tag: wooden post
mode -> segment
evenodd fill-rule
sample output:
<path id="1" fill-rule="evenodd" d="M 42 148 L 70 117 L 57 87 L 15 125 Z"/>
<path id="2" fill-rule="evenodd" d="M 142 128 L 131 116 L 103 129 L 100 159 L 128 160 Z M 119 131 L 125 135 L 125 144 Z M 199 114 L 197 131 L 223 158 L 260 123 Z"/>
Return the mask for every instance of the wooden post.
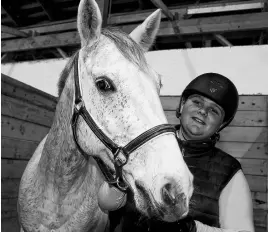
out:
<path id="1" fill-rule="evenodd" d="M 221 35 L 219 34 L 215 34 L 214 36 L 217 41 L 224 46 L 231 46 L 229 47 L 233 46 L 230 42 Z"/>
<path id="2" fill-rule="evenodd" d="M 211 40 L 205 40 L 205 47 L 211 47 Z"/>
<path id="3" fill-rule="evenodd" d="M 175 19 L 173 14 L 169 11 L 168 7 L 160 0 L 151 0 L 151 1 L 156 7 L 161 8 L 163 12 L 169 20 L 173 21 Z"/>
<path id="4" fill-rule="evenodd" d="M 63 58 L 67 58 L 68 57 L 66 53 L 60 48 L 56 48 L 57 50 Z"/>
<path id="5" fill-rule="evenodd" d="M 180 39 L 178 40 L 182 40 L 182 38 L 178 24 L 179 15 L 177 14 L 173 15 L 166 5 L 161 1 L 163 0 L 151 0 L 152 3 L 157 7 L 161 8 L 163 12 L 170 21 L 172 25 L 175 35 Z M 192 46 L 191 42 L 186 42 L 185 44 L 186 48 L 192 48 Z"/>

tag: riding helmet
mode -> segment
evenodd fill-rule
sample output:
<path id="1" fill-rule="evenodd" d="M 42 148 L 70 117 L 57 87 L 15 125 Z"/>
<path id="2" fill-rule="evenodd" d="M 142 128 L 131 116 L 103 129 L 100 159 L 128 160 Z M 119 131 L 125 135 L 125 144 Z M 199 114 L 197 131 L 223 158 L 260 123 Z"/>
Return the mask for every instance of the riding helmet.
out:
<path id="1" fill-rule="evenodd" d="M 182 102 L 185 102 L 190 95 L 194 94 L 198 94 L 208 98 L 215 102 L 223 108 L 225 115 L 222 126 L 220 127 L 220 131 L 229 124 L 233 119 L 236 113 L 238 106 L 239 101 L 239 97 L 237 89 L 233 83 L 226 77 L 222 75 L 215 73 L 205 73 L 198 76 L 190 82 L 183 92 L 181 98 L 180 104 L 177 110 L 177 117 L 180 117 L 180 110 Z"/>

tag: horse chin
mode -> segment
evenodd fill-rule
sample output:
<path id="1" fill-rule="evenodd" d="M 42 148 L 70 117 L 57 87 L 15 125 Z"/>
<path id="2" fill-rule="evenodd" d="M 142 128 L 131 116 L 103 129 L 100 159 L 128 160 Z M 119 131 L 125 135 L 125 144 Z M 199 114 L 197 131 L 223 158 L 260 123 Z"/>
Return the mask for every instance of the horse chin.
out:
<path id="1" fill-rule="evenodd" d="M 153 218 L 161 221 L 168 222 L 174 222 L 180 220 L 185 217 L 188 213 L 188 211 L 184 212 L 181 211 L 180 208 L 168 209 L 168 211 L 165 207 L 159 206 L 157 206 L 157 207 L 150 210 L 149 208 L 148 211 L 148 216 L 149 218 Z"/>
<path id="2" fill-rule="evenodd" d="M 143 200 L 138 201 L 141 203 L 140 208 L 137 204 L 137 210 L 141 212 L 144 216 L 150 219 L 167 222 L 174 222 L 183 219 L 188 213 L 188 209 L 186 210 L 178 206 L 170 208 L 166 208 L 165 206 L 158 203 L 151 198 L 147 198 Z"/>

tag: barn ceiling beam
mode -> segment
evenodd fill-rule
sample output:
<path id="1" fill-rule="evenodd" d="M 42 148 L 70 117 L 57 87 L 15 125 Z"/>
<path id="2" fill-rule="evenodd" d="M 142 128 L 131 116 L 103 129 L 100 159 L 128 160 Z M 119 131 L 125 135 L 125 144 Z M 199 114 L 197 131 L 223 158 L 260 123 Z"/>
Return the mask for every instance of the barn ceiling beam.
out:
<path id="1" fill-rule="evenodd" d="M 231 2 L 228 2 L 228 4 L 224 3 L 212 3 L 200 4 L 196 5 L 196 4 L 189 5 L 182 7 L 175 7 L 170 9 L 170 11 L 174 16 L 175 14 L 182 15 L 193 15 L 204 14 L 224 12 L 228 12 L 246 10 L 262 9 L 264 8 L 264 4 L 263 0 L 255 0 L 251 1 Z M 111 15 L 108 22 L 110 24 L 114 24 L 131 23 L 135 22 L 142 21 L 147 17 L 154 11 L 149 11 L 147 12 L 138 12 L 125 14 L 121 14 Z M 163 13 L 162 18 L 166 18 L 168 17 L 164 14 Z"/>
<path id="2" fill-rule="evenodd" d="M 60 9 L 57 8 L 52 0 L 37 0 L 37 1 L 40 5 L 48 17 L 50 21 L 56 20 L 57 19 L 57 15 L 61 14 L 60 13 Z"/>
<path id="3" fill-rule="evenodd" d="M 11 2 L 9 1 L 1 1 L 1 4 L 2 12 L 5 12 L 11 20 L 15 26 L 17 26 L 21 25 L 19 17 L 18 8 L 17 6 L 13 7 L 12 0 Z"/>
<path id="4" fill-rule="evenodd" d="M 6 33 L 12 35 L 14 35 L 20 37 L 27 37 L 29 36 L 28 33 L 21 31 L 15 28 L 10 27 L 3 25 L 1 25 L 1 33 Z"/>
<path id="5" fill-rule="evenodd" d="M 240 10 L 259 9 L 263 8 L 264 4 L 262 0 L 255 0 L 251 1 L 245 1 L 232 3 L 231 1 L 228 5 L 222 3 L 200 4 L 198 6 L 194 5 L 189 5 L 186 7 L 180 7 L 169 9 L 172 14 L 178 13 L 179 15 L 190 14 L 209 13 L 229 11 L 234 10 L 238 11 Z M 37 27 L 25 28 L 20 28 L 20 32 L 21 31 L 28 33 L 30 31 L 35 31 L 40 34 L 52 33 L 56 32 L 76 30 L 77 26 L 76 19 L 71 19 L 73 20 L 68 20 L 60 21 L 56 23 L 48 23 Z M 114 24 L 116 25 L 124 23 L 133 23 L 140 22 L 150 15 L 153 11 L 149 11 L 145 13 L 143 12 L 137 12 L 133 13 L 123 14 L 110 15 L 103 18 L 108 18 L 107 25 Z M 6 39 L 14 37 L 14 36 L 7 34 L 2 34 L 1 38 Z M 109 4 L 110 1 L 107 0 L 103 3 L 104 7 L 103 13 L 107 12 L 107 8 L 105 4 Z M 167 18 L 163 13 L 161 18 Z M 97 4 L 101 4 L 100 0 Z"/>
<path id="6" fill-rule="evenodd" d="M 101 0 L 103 1 L 98 1 L 98 4 L 100 8 L 102 11 L 101 10 L 102 16 L 102 27 L 106 27 L 108 23 L 108 19 L 110 14 L 111 8 L 112 0 Z"/>
<path id="7" fill-rule="evenodd" d="M 180 32 L 179 23 L 179 17 L 177 13 L 176 13 L 173 15 L 166 5 L 161 1 L 163 0 L 151 0 L 152 3 L 157 7 L 161 9 L 165 16 L 169 19 L 171 23 L 175 34 L 178 38 L 180 40 L 182 40 L 182 36 Z M 185 44 L 186 48 L 192 48 L 192 43 L 187 41 Z"/>
<path id="8" fill-rule="evenodd" d="M 180 31 L 181 35 L 200 34 L 215 33 L 219 33 L 219 34 L 228 32 L 254 30 L 268 30 L 268 12 L 262 12 L 260 13 L 253 13 L 249 14 L 233 15 L 213 17 L 193 19 L 181 20 L 180 23 Z M 80 43 L 79 34 L 75 31 L 73 32 L 69 32 L 54 34 L 39 36 L 28 38 L 17 39 L 7 40 L 2 40 L 1 46 L 2 52 L 21 51 L 36 49 L 77 45 Z M 166 21 L 167 22 L 161 22 L 159 31 L 157 36 L 167 36 L 174 35 L 174 31 L 172 26 L 170 22 Z M 129 33 L 139 24 L 134 24 L 130 25 L 118 26 L 127 33 Z"/>

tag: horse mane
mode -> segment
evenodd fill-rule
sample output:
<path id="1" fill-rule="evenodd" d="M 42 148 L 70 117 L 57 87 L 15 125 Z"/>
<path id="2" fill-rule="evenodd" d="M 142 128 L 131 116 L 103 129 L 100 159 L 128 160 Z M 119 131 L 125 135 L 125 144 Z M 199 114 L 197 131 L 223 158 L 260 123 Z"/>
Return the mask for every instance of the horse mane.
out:
<path id="1" fill-rule="evenodd" d="M 124 57 L 131 62 L 135 64 L 140 68 L 144 70 L 148 69 L 147 63 L 145 58 L 144 53 L 140 46 L 127 34 L 117 28 L 110 27 L 106 28 L 102 28 L 101 34 L 108 38 L 113 42 Z M 58 96 L 60 96 L 62 92 L 65 85 L 66 81 L 73 66 L 74 62 L 74 58 L 75 54 L 69 60 L 60 75 L 60 77 L 57 85 L 58 87 Z"/>
<path id="2" fill-rule="evenodd" d="M 57 84 L 58 90 L 58 96 L 60 96 L 63 90 L 67 79 L 72 68 L 74 63 L 74 59 L 76 52 L 75 52 L 68 61 L 66 65 L 62 71 L 60 75 L 60 77 Z"/>

